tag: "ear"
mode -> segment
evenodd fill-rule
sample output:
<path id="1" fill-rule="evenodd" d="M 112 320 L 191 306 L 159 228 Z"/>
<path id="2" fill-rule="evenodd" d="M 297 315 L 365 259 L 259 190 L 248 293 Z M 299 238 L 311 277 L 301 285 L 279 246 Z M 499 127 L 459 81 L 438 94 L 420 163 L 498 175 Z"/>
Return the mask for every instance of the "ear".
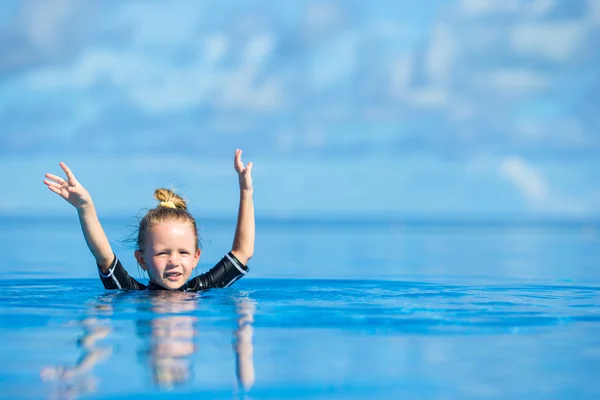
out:
<path id="1" fill-rule="evenodd" d="M 134 253 L 134 255 L 138 263 L 143 270 L 146 271 L 148 270 L 148 267 L 147 267 L 143 256 L 141 251 L 140 250 L 136 250 Z"/>
<path id="2" fill-rule="evenodd" d="M 199 261 L 201 254 L 201 249 L 197 249 L 195 256 L 194 263 L 193 269 L 194 267 L 195 269 Z"/>

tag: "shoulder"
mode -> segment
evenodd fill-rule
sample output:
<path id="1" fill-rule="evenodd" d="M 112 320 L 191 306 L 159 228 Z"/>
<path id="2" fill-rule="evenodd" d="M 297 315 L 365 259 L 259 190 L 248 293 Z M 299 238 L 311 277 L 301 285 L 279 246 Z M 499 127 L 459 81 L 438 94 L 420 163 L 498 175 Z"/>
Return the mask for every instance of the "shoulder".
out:
<path id="1" fill-rule="evenodd" d="M 146 286 L 132 278 L 124 268 L 117 256 L 115 254 L 113 261 L 108 269 L 107 273 L 103 273 L 98 265 L 98 273 L 103 284 L 106 289 L 132 289 L 141 290 L 146 289 Z"/>
<path id="2" fill-rule="evenodd" d="M 184 290 L 189 291 L 196 291 L 214 288 L 221 288 L 230 286 L 236 281 L 247 274 L 249 270 L 249 268 L 238 260 L 233 253 L 229 252 L 213 267 L 208 271 L 190 280 L 185 286 Z"/>

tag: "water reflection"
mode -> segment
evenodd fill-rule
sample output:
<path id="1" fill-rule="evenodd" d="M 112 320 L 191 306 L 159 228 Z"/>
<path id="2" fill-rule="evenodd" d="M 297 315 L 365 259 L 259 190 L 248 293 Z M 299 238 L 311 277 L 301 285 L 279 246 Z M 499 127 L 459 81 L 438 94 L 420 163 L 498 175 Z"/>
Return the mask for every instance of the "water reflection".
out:
<path id="1" fill-rule="evenodd" d="M 198 350 L 198 321 L 197 310 L 203 299 L 198 294 L 174 292 L 157 292 L 149 295 L 151 319 L 141 319 L 137 321 L 137 334 L 145 344 L 141 352 L 149 366 L 154 384 L 161 389 L 169 390 L 190 382 L 193 377 L 193 356 Z M 235 299 L 234 305 L 236 320 L 236 327 L 233 333 L 233 349 L 236 362 L 235 370 L 239 389 L 245 392 L 251 388 L 255 380 L 255 374 L 253 360 L 253 347 L 252 342 L 255 305 L 251 300 L 245 298 Z"/>
<path id="2" fill-rule="evenodd" d="M 204 326 L 212 333 L 222 331 L 222 325 L 234 323 L 231 338 L 235 361 L 231 367 L 237 378 L 237 389 L 243 396 L 255 383 L 255 373 L 253 359 L 253 325 L 256 306 L 251 299 L 240 297 L 218 297 L 214 299 L 195 293 L 168 292 L 136 293 L 121 292 L 108 294 L 95 299 L 87 305 L 83 317 L 74 323 L 83 331 L 76 343 L 81 356 L 73 365 L 54 365 L 43 368 L 40 373 L 42 380 L 51 384 L 49 398 L 71 400 L 102 391 L 101 381 L 109 381 L 108 377 L 99 375 L 95 367 L 102 362 L 110 362 L 110 357 L 113 353 L 113 343 L 122 360 L 133 336 L 142 342 L 137 354 L 141 357 L 144 372 L 149 370 L 153 385 L 162 390 L 169 390 L 191 383 L 194 376 L 194 359 L 200 347 L 199 328 Z M 128 315 L 135 320 L 135 329 L 128 334 L 123 328 L 129 326 L 123 318 Z M 113 323 L 120 333 L 113 337 Z M 227 361 L 230 353 L 218 355 Z M 115 342 L 115 338 L 126 341 L 122 343 Z M 117 370 L 123 367 L 116 365 L 112 369 Z"/>
<path id="3" fill-rule="evenodd" d="M 100 380 L 94 376 L 93 371 L 94 367 L 112 355 L 112 347 L 97 342 L 107 337 L 111 331 L 109 316 L 113 315 L 113 309 L 111 304 L 112 298 L 108 296 L 102 296 L 99 301 L 90 303 L 83 318 L 76 323 L 84 330 L 82 334 L 77 341 L 77 345 L 81 350 L 81 355 L 74 365 L 60 365 L 44 367 L 40 373 L 42 380 L 53 384 L 49 398 L 71 400 L 95 392 Z"/>
<path id="4" fill-rule="evenodd" d="M 234 336 L 233 347 L 236 358 L 236 375 L 239 387 L 243 391 L 248 391 L 253 385 L 255 381 L 255 374 L 253 358 L 253 345 L 252 341 L 253 335 L 253 324 L 254 320 L 255 304 L 248 299 L 243 298 L 236 302 L 237 328 L 234 332 Z"/>
<path id="5" fill-rule="evenodd" d="M 148 363 L 151 370 L 153 382 L 162 389 L 169 389 L 187 382 L 192 375 L 192 361 L 191 357 L 197 349 L 195 342 L 198 334 L 196 327 L 197 317 L 192 315 L 197 309 L 198 296 L 195 294 L 175 292 L 154 292 L 149 295 L 152 318 L 148 320 L 137 320 L 137 332 L 141 339 L 147 341 L 146 346 L 142 353 L 148 356 Z"/>

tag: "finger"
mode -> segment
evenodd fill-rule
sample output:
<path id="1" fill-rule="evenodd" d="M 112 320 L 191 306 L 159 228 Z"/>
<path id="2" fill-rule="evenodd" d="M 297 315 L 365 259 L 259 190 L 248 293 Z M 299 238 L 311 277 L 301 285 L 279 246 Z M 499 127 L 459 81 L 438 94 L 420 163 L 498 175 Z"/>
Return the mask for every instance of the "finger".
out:
<path id="1" fill-rule="evenodd" d="M 61 190 L 58 188 L 54 186 L 47 186 L 49 190 L 50 190 L 60 195 L 61 194 Z"/>
<path id="2" fill-rule="evenodd" d="M 45 184 L 50 187 L 50 186 L 55 187 L 59 189 L 63 186 L 62 185 L 56 182 L 51 181 L 47 180 L 44 180 L 44 184 Z"/>
<path id="3" fill-rule="evenodd" d="M 66 182 L 63 178 L 53 174 L 47 173 L 45 176 L 50 179 L 60 184 Z"/>
<path id="4" fill-rule="evenodd" d="M 73 173 L 72 172 L 64 162 L 61 162 L 60 165 L 61 167 L 64 171 L 67 176 L 69 184 L 73 185 L 77 184 L 77 181 Z"/>
<path id="5" fill-rule="evenodd" d="M 246 173 L 247 175 L 251 175 L 251 171 L 252 171 L 253 164 L 252 162 L 248 162 L 247 166 L 246 167 Z"/>
<path id="6" fill-rule="evenodd" d="M 243 163 L 241 159 L 242 151 L 238 149 L 235 154 L 234 161 L 234 166 L 235 170 L 239 173 L 243 170 Z"/>

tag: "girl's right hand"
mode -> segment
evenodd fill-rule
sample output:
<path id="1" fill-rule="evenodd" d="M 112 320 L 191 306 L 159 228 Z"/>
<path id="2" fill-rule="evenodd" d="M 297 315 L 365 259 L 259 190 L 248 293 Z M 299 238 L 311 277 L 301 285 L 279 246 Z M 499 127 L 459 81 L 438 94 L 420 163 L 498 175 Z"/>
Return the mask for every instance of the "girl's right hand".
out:
<path id="1" fill-rule="evenodd" d="M 55 175 L 48 173 L 45 175 L 47 179 L 44 182 L 50 190 L 56 193 L 78 209 L 82 208 L 87 205 L 93 203 L 89 193 L 77 180 L 74 175 L 64 162 L 60 162 L 60 166 L 67 176 L 67 180 Z"/>

